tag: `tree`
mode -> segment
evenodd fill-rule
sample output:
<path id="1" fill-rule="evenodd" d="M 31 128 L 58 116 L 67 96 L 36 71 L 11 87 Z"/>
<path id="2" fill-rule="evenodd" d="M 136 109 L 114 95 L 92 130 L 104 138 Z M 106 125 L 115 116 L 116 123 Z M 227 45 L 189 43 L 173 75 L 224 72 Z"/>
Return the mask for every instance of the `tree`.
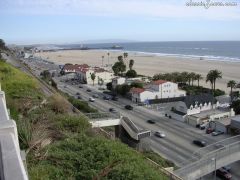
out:
<path id="1" fill-rule="evenodd" d="M 227 87 L 230 87 L 231 89 L 230 93 L 231 99 L 231 103 L 233 99 L 233 91 L 232 93 L 233 88 L 235 88 L 237 83 L 235 82 L 237 81 L 231 80 L 229 82 L 228 80 Z"/>
<path id="2" fill-rule="evenodd" d="M 118 61 L 122 62 L 123 60 L 123 56 L 118 56 Z"/>
<path id="3" fill-rule="evenodd" d="M 104 80 L 101 78 L 98 79 L 98 83 L 101 87 L 104 83 Z"/>
<path id="4" fill-rule="evenodd" d="M 202 76 L 201 74 L 196 74 L 196 77 L 195 75 L 197 82 L 198 80 L 198 88 L 199 86 L 199 81 L 204 78 Z"/>
<path id="5" fill-rule="evenodd" d="M 43 73 L 42 71 L 40 75 L 42 75 L 44 79 L 49 80 L 51 79 L 51 74 L 48 70 L 44 70 Z"/>
<path id="6" fill-rule="evenodd" d="M 126 66 L 123 61 L 119 61 L 117 62 L 113 65 L 112 70 L 113 70 L 115 75 L 119 75 L 120 72 L 121 74 L 126 71 Z"/>
<path id="7" fill-rule="evenodd" d="M 110 53 L 109 52 L 107 53 L 108 57 L 108 66 L 109 64 L 109 59 Z"/>
<path id="8" fill-rule="evenodd" d="M 191 72 L 189 75 L 190 80 L 189 78 L 190 81 L 191 79 L 192 85 L 193 87 L 193 83 L 196 78 L 195 79 L 196 75 L 194 72 Z M 189 83 L 189 85 L 190 85 L 190 84 Z"/>
<path id="9" fill-rule="evenodd" d="M 214 94 L 216 86 L 216 81 L 217 79 L 221 79 L 222 77 L 222 72 L 219 71 L 215 69 L 216 70 L 210 70 L 207 75 L 206 80 L 206 82 L 210 81 L 212 89 L 213 94 Z"/>
<path id="10" fill-rule="evenodd" d="M 130 78 L 134 78 L 137 77 L 137 72 L 134 70 L 128 70 L 126 74 L 126 77 Z"/>
<path id="11" fill-rule="evenodd" d="M 238 101 L 233 101 L 231 105 L 231 108 L 233 108 L 236 114 L 240 114 L 240 100 L 236 100 Z"/>
<path id="12" fill-rule="evenodd" d="M 102 67 L 104 63 L 104 56 L 102 56 Z"/>
<path id="13" fill-rule="evenodd" d="M 91 78 L 93 82 L 93 86 L 94 86 L 94 82 L 96 77 L 95 73 L 92 73 L 91 76 Z"/>
<path id="14" fill-rule="evenodd" d="M 132 58 L 129 62 L 129 68 L 131 71 L 134 64 L 134 60 Z"/>
<path id="15" fill-rule="evenodd" d="M 6 47 L 5 43 L 3 39 L 0 39 L 0 50 L 4 50 L 6 49 Z M 1 52 L 2 51 L 0 51 L 0 52 Z"/>
<path id="16" fill-rule="evenodd" d="M 111 91 L 112 89 L 112 82 L 110 82 L 106 84 L 107 89 Z"/>
<path id="17" fill-rule="evenodd" d="M 133 82 L 131 85 L 131 87 L 139 88 L 143 88 L 143 83 L 139 82 Z"/>

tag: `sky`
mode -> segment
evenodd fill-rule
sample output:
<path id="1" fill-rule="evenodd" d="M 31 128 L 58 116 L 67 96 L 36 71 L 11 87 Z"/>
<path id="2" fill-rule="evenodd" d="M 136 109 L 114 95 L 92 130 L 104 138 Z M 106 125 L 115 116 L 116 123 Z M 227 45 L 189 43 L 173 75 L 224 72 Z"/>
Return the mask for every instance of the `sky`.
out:
<path id="1" fill-rule="evenodd" d="M 166 0 L 167 1 L 159 0 L 0 0 L 0 38 L 5 40 L 6 43 L 24 44 L 69 43 L 94 42 L 105 40 L 152 41 L 210 41 L 233 40 L 240 40 L 240 0 Z M 232 7 L 226 4 L 232 2 Z"/>

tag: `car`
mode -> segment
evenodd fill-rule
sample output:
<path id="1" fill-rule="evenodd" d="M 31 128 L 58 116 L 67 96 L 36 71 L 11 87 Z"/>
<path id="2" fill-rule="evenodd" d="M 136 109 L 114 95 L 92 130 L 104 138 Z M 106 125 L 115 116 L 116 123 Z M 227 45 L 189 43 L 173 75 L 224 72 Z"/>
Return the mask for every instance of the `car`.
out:
<path id="1" fill-rule="evenodd" d="M 78 93 L 77 91 L 76 95 L 80 95 L 79 91 Z"/>
<path id="2" fill-rule="evenodd" d="M 90 97 L 89 100 L 90 102 L 94 102 L 96 100 L 94 98 Z"/>
<path id="3" fill-rule="evenodd" d="M 81 86 L 80 84 L 79 88 L 83 88 L 82 84 Z"/>
<path id="4" fill-rule="evenodd" d="M 206 129 L 207 125 L 208 125 L 208 123 L 204 123 L 199 125 L 200 130 L 202 130 Z"/>
<path id="5" fill-rule="evenodd" d="M 114 101 L 118 101 L 118 97 L 117 96 L 113 96 L 112 99 Z"/>
<path id="6" fill-rule="evenodd" d="M 110 100 L 112 98 L 109 96 L 103 96 L 103 99 L 106 100 Z"/>
<path id="7" fill-rule="evenodd" d="M 133 110 L 133 107 L 131 105 L 127 105 L 126 104 L 125 109 L 129 110 Z"/>
<path id="8" fill-rule="evenodd" d="M 147 120 L 147 122 L 151 124 L 155 124 L 155 121 L 153 120 Z"/>
<path id="9" fill-rule="evenodd" d="M 229 172 L 231 171 L 231 167 L 229 166 L 223 166 L 225 167 L 221 167 L 228 172 Z"/>
<path id="10" fill-rule="evenodd" d="M 219 131 L 214 131 L 212 132 L 212 136 L 217 136 L 225 133 L 222 131 L 217 130 Z"/>
<path id="11" fill-rule="evenodd" d="M 214 130 L 214 129 L 209 127 L 209 128 L 206 129 L 206 134 L 209 134 L 213 132 Z"/>
<path id="12" fill-rule="evenodd" d="M 232 176 L 229 172 L 222 168 L 221 168 L 217 170 L 216 173 L 217 177 L 222 178 L 220 179 L 228 180 L 232 178 Z"/>
<path id="13" fill-rule="evenodd" d="M 93 98 L 99 98 L 99 97 L 96 93 L 95 95 L 94 93 Z"/>
<path id="14" fill-rule="evenodd" d="M 87 89 L 87 92 L 91 92 L 91 89 Z"/>
<path id="15" fill-rule="evenodd" d="M 66 84 L 64 87 L 65 88 L 67 88 Z"/>
<path id="16" fill-rule="evenodd" d="M 205 147 L 207 143 L 205 141 L 201 140 L 193 140 L 193 144 L 194 144 L 201 147 Z"/>
<path id="17" fill-rule="evenodd" d="M 116 113 L 117 111 L 117 110 L 113 108 L 109 108 L 109 111 L 113 113 Z"/>
<path id="18" fill-rule="evenodd" d="M 165 133 L 161 131 L 157 131 L 153 134 L 155 134 L 155 136 L 162 138 L 166 137 Z"/>
<path id="19" fill-rule="evenodd" d="M 81 99 L 81 96 L 77 96 L 77 99 Z"/>
<path id="20" fill-rule="evenodd" d="M 140 102 L 136 105 L 140 106 L 144 106 L 146 104 L 142 102 Z"/>

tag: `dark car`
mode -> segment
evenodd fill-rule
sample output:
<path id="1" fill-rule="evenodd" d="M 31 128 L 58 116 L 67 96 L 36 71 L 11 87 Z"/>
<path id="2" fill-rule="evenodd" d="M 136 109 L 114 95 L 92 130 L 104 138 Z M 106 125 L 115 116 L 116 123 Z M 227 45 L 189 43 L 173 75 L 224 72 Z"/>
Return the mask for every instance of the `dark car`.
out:
<path id="1" fill-rule="evenodd" d="M 206 146 L 206 142 L 202 140 L 193 140 L 193 144 L 194 144 L 201 147 L 205 147 Z"/>
<path id="2" fill-rule="evenodd" d="M 82 84 L 81 86 L 80 84 L 79 88 L 83 88 Z"/>
<path id="3" fill-rule="evenodd" d="M 109 111 L 113 113 L 116 113 L 117 111 L 117 110 L 113 108 L 109 108 Z"/>
<path id="4" fill-rule="evenodd" d="M 114 101 L 118 101 L 118 97 L 117 96 L 113 96 L 112 99 Z"/>
<path id="5" fill-rule="evenodd" d="M 81 96 L 77 96 L 77 99 L 81 99 Z"/>
<path id="6" fill-rule="evenodd" d="M 229 172 L 222 168 L 221 168 L 216 171 L 216 175 L 220 178 L 226 180 L 228 180 L 232 178 L 232 176 Z"/>
<path id="7" fill-rule="evenodd" d="M 78 93 L 77 91 L 76 95 L 80 95 L 79 91 Z"/>
<path id="8" fill-rule="evenodd" d="M 151 124 L 155 124 L 155 121 L 153 120 L 147 120 L 147 122 Z"/>
<path id="9" fill-rule="evenodd" d="M 125 109 L 129 110 L 133 110 L 133 107 L 131 105 L 127 105 L 126 104 Z"/>
<path id="10" fill-rule="evenodd" d="M 93 98 L 99 98 L 99 97 L 96 93 L 95 95 L 94 93 Z"/>
<path id="11" fill-rule="evenodd" d="M 218 131 L 220 130 L 212 132 L 212 136 L 217 136 L 225 133 L 222 131 Z"/>
<path id="12" fill-rule="evenodd" d="M 213 132 L 215 130 L 211 128 L 207 128 L 206 131 L 207 134 L 209 134 Z"/>
<path id="13" fill-rule="evenodd" d="M 87 92 L 91 92 L 91 89 L 87 89 Z"/>
<path id="14" fill-rule="evenodd" d="M 221 168 L 223 168 L 223 169 L 229 172 L 231 171 L 231 167 L 229 166 L 225 166 Z"/>
<path id="15" fill-rule="evenodd" d="M 104 96 L 103 99 L 106 100 L 110 100 L 112 98 L 109 96 Z"/>

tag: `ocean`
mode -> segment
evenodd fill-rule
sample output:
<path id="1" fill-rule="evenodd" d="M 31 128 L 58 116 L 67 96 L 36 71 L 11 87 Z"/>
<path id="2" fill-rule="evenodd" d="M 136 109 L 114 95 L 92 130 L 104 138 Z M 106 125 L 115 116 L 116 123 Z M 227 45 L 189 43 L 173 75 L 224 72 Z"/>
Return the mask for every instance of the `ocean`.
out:
<path id="1" fill-rule="evenodd" d="M 226 61 L 240 62 L 240 41 L 181 41 L 175 42 L 145 42 L 123 43 L 115 43 L 93 44 L 85 44 L 84 47 L 96 49 L 107 49 L 115 45 L 123 47 L 122 51 L 140 53 L 141 55 L 152 56 L 168 56 L 188 58 L 205 59 L 211 60 Z M 76 48 L 82 45 L 76 44 L 74 45 L 67 45 Z"/>

